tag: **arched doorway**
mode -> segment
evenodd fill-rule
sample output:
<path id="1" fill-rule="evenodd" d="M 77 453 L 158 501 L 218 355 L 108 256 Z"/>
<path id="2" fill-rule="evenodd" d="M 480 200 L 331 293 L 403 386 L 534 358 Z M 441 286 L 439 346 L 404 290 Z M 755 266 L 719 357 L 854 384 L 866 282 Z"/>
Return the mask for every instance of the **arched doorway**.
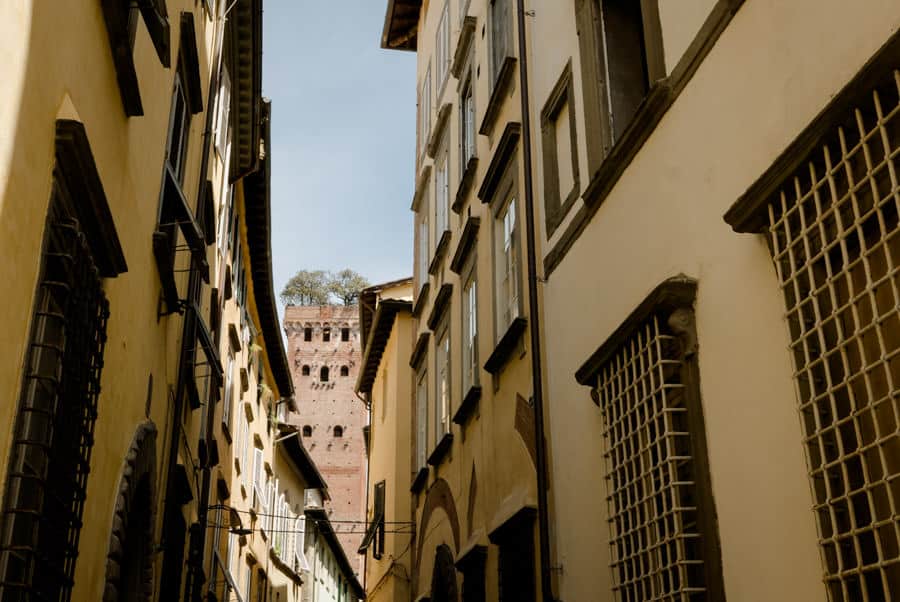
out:
<path id="1" fill-rule="evenodd" d="M 453 555 L 448 546 L 442 544 L 437 548 L 432 579 L 431 594 L 431 602 L 458 602 L 456 574 Z"/>
<path id="2" fill-rule="evenodd" d="M 154 511 L 155 507 L 156 453 L 156 426 L 151 422 L 146 422 L 138 428 L 126 458 L 126 465 L 120 481 L 107 561 L 106 581 L 103 602 L 149 602 L 153 595 Z"/>

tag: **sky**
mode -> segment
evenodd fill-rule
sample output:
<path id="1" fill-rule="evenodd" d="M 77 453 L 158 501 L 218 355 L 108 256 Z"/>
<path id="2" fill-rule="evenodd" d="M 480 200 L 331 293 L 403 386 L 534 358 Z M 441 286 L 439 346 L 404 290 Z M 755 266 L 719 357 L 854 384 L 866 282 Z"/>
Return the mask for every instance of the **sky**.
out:
<path id="1" fill-rule="evenodd" d="M 272 100 L 271 153 L 272 246 L 275 293 L 280 293 L 287 280 L 300 269 L 355 270 L 376 284 L 412 275 L 412 214 L 409 209 L 414 187 L 415 105 L 415 55 L 409 52 L 389 51 L 379 48 L 387 0 L 270 0 L 264 4 L 263 95 Z"/>

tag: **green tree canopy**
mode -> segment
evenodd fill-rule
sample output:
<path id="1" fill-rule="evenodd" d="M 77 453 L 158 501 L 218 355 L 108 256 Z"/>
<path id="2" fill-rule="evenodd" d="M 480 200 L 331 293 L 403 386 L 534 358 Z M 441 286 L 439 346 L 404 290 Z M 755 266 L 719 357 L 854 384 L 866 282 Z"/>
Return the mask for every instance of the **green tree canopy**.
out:
<path id="1" fill-rule="evenodd" d="M 281 299 L 283 303 L 290 305 L 310 306 L 317 305 L 330 305 L 340 303 L 347 306 L 355 304 L 358 300 L 360 291 L 369 286 L 368 280 L 353 270 L 345 269 L 335 273 L 328 272 L 321 270 L 300 270 L 290 279 L 281 292 Z"/>
<path id="2" fill-rule="evenodd" d="M 344 269 L 337 273 L 331 275 L 330 292 L 347 306 L 357 303 L 360 292 L 370 285 L 369 281 L 364 277 L 352 270 L 348 269 Z"/>

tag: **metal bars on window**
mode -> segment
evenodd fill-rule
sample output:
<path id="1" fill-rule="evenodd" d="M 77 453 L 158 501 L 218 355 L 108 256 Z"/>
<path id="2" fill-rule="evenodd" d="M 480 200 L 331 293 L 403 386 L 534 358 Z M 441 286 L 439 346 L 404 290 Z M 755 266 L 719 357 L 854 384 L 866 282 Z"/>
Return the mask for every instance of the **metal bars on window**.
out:
<path id="1" fill-rule="evenodd" d="M 83 232 L 64 207 L 60 182 L 55 184 L 44 245 L 41 279 L 36 299 L 30 342 L 6 482 L 0 538 L 0 601 L 32 600 L 68 601 L 71 595 L 94 431 L 109 310 L 101 280 Z"/>
<path id="2" fill-rule="evenodd" d="M 795 372 L 795 380 L 828 596 L 833 602 L 868 602 L 900 599 L 900 373 L 900 160 L 900 71 L 894 70 L 883 84 L 872 90 L 866 101 L 857 105 L 782 185 L 768 206 L 772 254 L 785 301 Z"/>
<path id="3" fill-rule="evenodd" d="M 597 393 L 604 420 L 605 455 L 612 569 L 616 599 L 627 602 L 707 600 L 706 573 L 698 521 L 697 463 L 693 453 L 691 421 L 699 417 L 690 415 L 686 386 L 682 379 L 683 352 L 681 340 L 655 316 L 651 316 L 622 344 L 599 371 Z"/>

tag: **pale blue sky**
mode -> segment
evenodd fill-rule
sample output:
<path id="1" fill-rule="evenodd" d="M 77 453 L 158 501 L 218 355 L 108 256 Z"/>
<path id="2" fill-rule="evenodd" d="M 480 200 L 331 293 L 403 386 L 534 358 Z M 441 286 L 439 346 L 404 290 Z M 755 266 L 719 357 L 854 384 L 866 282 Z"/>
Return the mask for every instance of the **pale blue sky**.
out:
<path id="1" fill-rule="evenodd" d="M 263 94 L 272 100 L 272 241 L 275 292 L 279 294 L 286 281 L 299 269 L 354 269 L 376 283 L 412 275 L 412 215 L 409 209 L 414 183 L 415 91 L 415 54 L 380 49 L 380 39 L 387 0 L 268 0 L 264 14 Z"/>

